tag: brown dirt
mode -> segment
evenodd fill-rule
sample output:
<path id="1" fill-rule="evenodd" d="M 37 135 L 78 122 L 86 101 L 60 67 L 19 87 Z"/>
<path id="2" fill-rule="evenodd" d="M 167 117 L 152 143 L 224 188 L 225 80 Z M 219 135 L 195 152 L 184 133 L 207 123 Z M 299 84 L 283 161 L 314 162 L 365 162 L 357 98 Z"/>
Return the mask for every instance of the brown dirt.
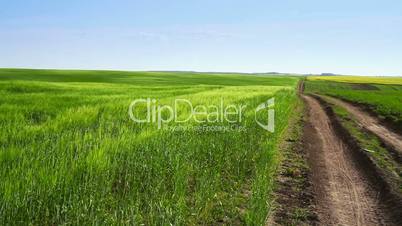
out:
<path id="1" fill-rule="evenodd" d="M 317 100 L 309 96 L 302 96 L 308 107 L 308 123 L 305 125 L 303 138 L 304 142 L 304 146 L 308 154 L 308 159 L 311 169 L 311 173 L 310 177 L 315 195 L 316 209 L 320 224 L 321 225 L 396 225 L 390 218 L 387 210 L 381 202 L 380 192 L 377 187 L 372 185 L 370 178 L 366 171 L 356 160 L 353 154 L 354 150 L 342 139 L 337 135 L 329 117 L 323 108 Z"/>
<path id="2" fill-rule="evenodd" d="M 356 118 L 360 126 L 373 133 L 382 140 L 387 147 L 392 150 L 395 151 L 398 156 L 398 159 L 402 159 L 402 136 L 394 132 L 381 123 L 380 120 L 367 113 L 363 111 L 358 107 L 344 101 L 331 97 L 325 96 L 323 98 L 331 103 L 339 106 L 345 109 Z"/>

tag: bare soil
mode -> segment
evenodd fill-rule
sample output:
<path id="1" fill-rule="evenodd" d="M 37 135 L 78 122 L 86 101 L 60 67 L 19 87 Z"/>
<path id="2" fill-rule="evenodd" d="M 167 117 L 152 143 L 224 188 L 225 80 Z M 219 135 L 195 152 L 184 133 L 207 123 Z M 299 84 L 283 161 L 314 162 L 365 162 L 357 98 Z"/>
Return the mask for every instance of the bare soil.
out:
<path id="1" fill-rule="evenodd" d="M 310 179 L 313 186 L 314 198 L 316 205 L 316 210 L 320 225 L 397 225 L 391 215 L 385 203 L 382 202 L 381 193 L 378 186 L 374 185 L 370 176 L 369 169 L 365 169 L 356 158 L 355 152 L 345 140 L 338 136 L 328 115 L 324 109 L 317 100 L 309 96 L 302 96 L 308 108 L 308 120 L 304 128 L 303 143 L 311 169 Z"/>

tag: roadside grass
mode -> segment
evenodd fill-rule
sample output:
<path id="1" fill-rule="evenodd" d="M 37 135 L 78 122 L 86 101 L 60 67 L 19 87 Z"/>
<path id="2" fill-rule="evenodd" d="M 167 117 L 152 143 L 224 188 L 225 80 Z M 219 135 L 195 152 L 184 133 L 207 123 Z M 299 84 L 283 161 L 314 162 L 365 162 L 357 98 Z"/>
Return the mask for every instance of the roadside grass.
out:
<path id="1" fill-rule="evenodd" d="M 317 93 L 332 96 L 363 105 L 370 110 L 378 115 L 382 119 L 390 122 L 395 125 L 396 128 L 402 128 L 402 85 L 365 84 L 358 84 L 339 82 L 327 81 L 323 81 L 308 77 L 307 81 L 305 83 L 305 93 Z M 383 80 L 387 80 L 389 78 L 383 78 Z M 390 83 L 392 82 L 392 78 L 390 78 Z M 366 83 L 371 82 L 368 79 Z M 360 77 L 358 81 L 362 81 Z M 393 79 L 397 80 L 398 78 Z"/>
<path id="2" fill-rule="evenodd" d="M 305 119 L 304 113 L 305 113 L 304 105 L 301 99 L 297 99 L 299 103 L 295 109 L 285 135 L 280 145 L 281 155 L 280 154 L 281 160 L 275 185 L 275 191 L 274 209 L 273 214 L 269 220 L 274 222 L 279 225 L 311 225 L 315 223 L 316 216 L 314 214 L 312 201 L 311 186 L 308 180 L 309 167 L 307 161 L 306 153 L 304 151 L 302 143 L 303 126 Z"/>
<path id="3" fill-rule="evenodd" d="M 392 178 L 393 184 L 397 185 L 400 191 L 402 191 L 402 169 L 400 164 L 394 160 L 389 151 L 382 145 L 380 140 L 373 134 L 367 131 L 360 127 L 354 118 L 344 109 L 338 106 L 332 105 L 330 106 L 334 109 L 334 113 L 339 117 L 341 123 L 352 135 L 359 143 L 360 147 L 367 152 L 367 155 L 369 155 L 383 171 L 387 172 L 390 178 Z"/>
<path id="4" fill-rule="evenodd" d="M 295 87 L 299 78 L 226 74 L 151 72 L 72 71 L 0 69 L 0 224 L 5 225 L 31 224 L 36 225 L 58 225 L 62 224 L 85 225 L 99 224 L 164 225 L 193 225 L 236 224 L 263 225 L 270 208 L 274 177 L 279 161 L 278 144 L 297 103 Z M 172 103 L 175 98 L 185 98 L 196 104 L 218 104 L 222 98 L 226 104 L 248 104 L 241 124 L 247 131 L 212 132 L 195 130 L 175 131 L 162 129 L 158 131 L 156 124 L 137 124 L 128 119 L 128 107 L 133 99 L 146 97 L 155 98 L 162 104 Z M 254 120 L 254 108 L 271 97 L 275 97 L 276 124 L 274 133 L 269 133 L 258 126 Z M 178 112 L 185 116 L 190 114 L 189 109 L 181 107 Z M 226 121 L 216 125 L 231 126 Z M 143 105 L 136 113 L 145 111 Z"/>

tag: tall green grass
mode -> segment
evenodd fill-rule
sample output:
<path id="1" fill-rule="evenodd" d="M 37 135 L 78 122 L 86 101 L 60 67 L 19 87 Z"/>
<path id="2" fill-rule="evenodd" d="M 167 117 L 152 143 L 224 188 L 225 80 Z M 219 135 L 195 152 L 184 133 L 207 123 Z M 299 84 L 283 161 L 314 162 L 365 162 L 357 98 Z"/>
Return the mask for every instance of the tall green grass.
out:
<path id="1" fill-rule="evenodd" d="M 55 225 L 66 224 L 79 225 L 110 224 L 153 225 L 236 224 L 263 225 L 268 212 L 274 173 L 278 163 L 278 144 L 296 103 L 295 87 L 298 79 L 291 77 L 268 77 L 248 75 L 183 73 L 140 72 L 66 71 L 0 69 L 0 225 Z M 155 124 L 137 124 L 129 119 L 127 111 L 132 100 L 145 97 L 157 98 L 160 103 L 170 103 L 176 98 L 185 98 L 196 104 L 212 104 L 224 99 L 225 103 L 248 104 L 242 124 L 246 131 L 211 132 L 194 130 L 177 131 L 167 130 L 158 130 Z M 269 133 L 258 126 L 254 121 L 254 108 L 271 97 L 276 97 L 276 133 Z M 180 109 L 181 113 L 186 114 L 186 109 Z"/>

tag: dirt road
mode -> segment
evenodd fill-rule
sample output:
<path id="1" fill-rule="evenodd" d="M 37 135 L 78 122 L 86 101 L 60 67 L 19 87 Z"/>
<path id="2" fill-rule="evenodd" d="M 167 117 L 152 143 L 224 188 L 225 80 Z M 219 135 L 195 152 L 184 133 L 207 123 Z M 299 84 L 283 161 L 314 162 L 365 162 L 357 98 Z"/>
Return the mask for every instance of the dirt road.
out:
<path id="1" fill-rule="evenodd" d="M 392 131 L 385 126 L 381 124 L 379 120 L 355 106 L 351 104 L 341 100 L 326 96 L 325 95 L 324 99 L 329 101 L 329 102 L 339 106 L 345 109 L 356 118 L 359 124 L 366 129 L 377 135 L 385 144 L 389 146 L 394 150 L 400 155 L 402 155 L 402 136 Z"/>
<path id="2" fill-rule="evenodd" d="M 337 136 L 326 113 L 317 100 L 309 96 L 302 96 L 308 107 L 309 119 L 305 126 L 303 138 L 305 147 L 307 151 L 312 173 L 311 178 L 316 198 L 316 207 L 320 225 L 360 225 L 364 226 L 375 225 L 393 225 L 391 220 L 387 217 L 386 212 L 380 203 L 378 196 L 378 192 L 374 187 L 370 186 L 369 180 L 365 173 L 357 164 L 354 160 L 350 150 L 345 142 Z"/>

